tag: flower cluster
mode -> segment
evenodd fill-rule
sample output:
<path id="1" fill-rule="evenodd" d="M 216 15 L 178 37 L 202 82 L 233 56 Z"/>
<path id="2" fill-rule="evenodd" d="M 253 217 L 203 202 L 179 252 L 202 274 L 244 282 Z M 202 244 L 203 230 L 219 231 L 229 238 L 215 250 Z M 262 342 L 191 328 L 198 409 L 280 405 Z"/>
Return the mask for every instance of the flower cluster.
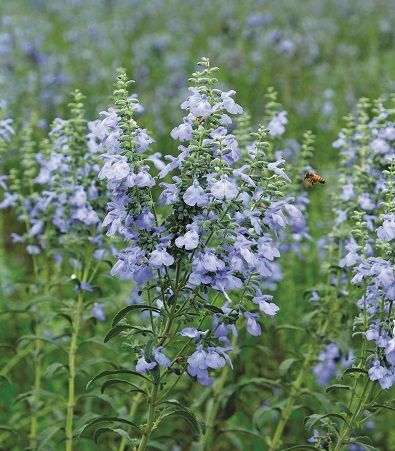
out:
<path id="1" fill-rule="evenodd" d="M 200 61 L 201 70 L 193 74 L 189 96 L 180 107 L 187 112 L 181 123 L 172 130 L 171 136 L 180 143 L 177 157 L 148 152 L 153 139 L 132 119 L 138 102 L 128 96 L 125 73 L 119 75 L 115 95 L 115 107 L 106 112 L 96 124 L 97 137 L 101 138 L 104 163 L 98 177 L 106 179 L 112 197 L 104 224 L 108 234 L 121 236 L 126 245 L 116 253 L 117 261 L 111 273 L 133 280 L 147 299 L 154 299 L 160 316 L 152 315 L 151 321 L 157 320 L 163 327 L 164 338 L 158 340 L 157 349 L 165 349 L 174 337 L 186 337 L 195 343 L 195 350 L 186 359 L 188 373 L 204 385 L 212 382 L 207 370 L 219 368 L 230 362 L 228 354 L 232 349 L 230 335 L 237 336 L 236 323 L 245 323 L 250 334 L 256 336 L 261 334 L 259 319 L 261 313 L 273 317 L 279 309 L 270 295 L 262 294 L 263 283 L 271 279 L 276 271 L 274 261 L 280 254 L 273 240 L 273 234 L 287 226 L 292 219 L 301 217 L 299 210 L 287 199 L 280 196 L 289 180 L 283 168 L 284 160 L 268 161 L 266 155 L 268 148 L 264 127 L 254 134 L 255 142 L 247 156 L 242 155 L 236 137 L 228 131 L 232 115 L 242 114 L 243 108 L 234 101 L 235 91 L 224 92 L 216 88 L 215 68 L 211 68 L 207 59 Z M 137 365 L 137 371 L 148 371 L 162 365 L 150 348 L 144 352 Z M 212 324 L 206 331 L 189 323 L 195 312 L 201 317 L 202 324 L 206 324 L 211 312 Z M 171 325 L 175 311 L 183 312 L 184 320 Z M 222 298 L 225 303 L 221 307 L 213 303 Z M 152 188 L 157 186 L 161 189 L 158 195 Z M 183 321 L 187 327 L 180 332 Z"/>
<path id="2" fill-rule="evenodd" d="M 85 239 L 86 231 L 90 229 L 89 240 L 98 250 L 103 246 L 100 228 L 106 201 L 99 183 L 94 176 L 99 171 L 97 147 L 85 121 L 81 94 L 77 90 L 70 106 L 72 118 L 66 120 L 58 118 L 54 121 L 48 139 L 41 142 L 36 154 L 36 144 L 33 139 L 33 127 L 30 123 L 24 132 L 24 153 L 21 164 L 23 174 L 19 175 L 15 170 L 11 173 L 8 184 L 2 183 L 2 187 L 5 191 L 4 200 L 0 203 L 0 208 L 15 207 L 20 221 L 26 225 L 26 231 L 23 235 L 12 233 L 13 242 L 25 243 L 29 254 L 38 254 L 44 249 L 52 246 L 61 245 Z M 99 250 L 97 256 L 103 256 L 103 250 Z"/>

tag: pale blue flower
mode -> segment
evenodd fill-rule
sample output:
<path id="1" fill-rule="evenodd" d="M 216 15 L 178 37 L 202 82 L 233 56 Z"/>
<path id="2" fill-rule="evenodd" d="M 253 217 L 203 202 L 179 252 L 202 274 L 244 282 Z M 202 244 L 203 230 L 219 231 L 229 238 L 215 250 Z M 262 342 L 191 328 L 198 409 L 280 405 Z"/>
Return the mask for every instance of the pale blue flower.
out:
<path id="1" fill-rule="evenodd" d="M 229 113 L 234 114 L 240 114 L 243 112 L 243 108 L 235 102 L 233 98 L 232 97 L 237 93 L 233 90 L 231 90 L 226 92 L 222 92 L 221 95 L 222 100 L 224 109 L 228 111 Z"/>
<path id="2" fill-rule="evenodd" d="M 209 201 L 208 195 L 204 191 L 197 180 L 194 180 L 193 185 L 188 188 L 183 195 L 183 199 L 186 204 L 190 206 L 197 206 L 201 207 L 207 205 Z"/>
<path id="3" fill-rule="evenodd" d="M 102 303 L 94 303 L 92 310 L 92 316 L 98 320 L 101 321 L 105 321 L 106 317 L 104 311 L 104 304 Z"/>
<path id="4" fill-rule="evenodd" d="M 185 247 L 186 250 L 190 250 L 195 249 L 198 247 L 199 243 L 199 236 L 197 232 L 192 230 L 185 233 L 185 235 L 183 236 L 178 237 L 175 241 L 176 246 L 180 248 Z"/>
<path id="5" fill-rule="evenodd" d="M 269 163 L 267 167 L 268 167 L 269 170 L 274 172 L 278 175 L 285 179 L 286 181 L 291 182 L 290 178 L 287 175 L 284 171 L 284 170 L 278 167 L 279 166 L 285 163 L 285 161 L 284 159 L 280 159 L 275 162 Z"/>
<path id="6" fill-rule="evenodd" d="M 157 366 L 157 362 L 147 362 L 143 354 L 142 357 L 139 359 L 138 360 L 136 366 L 136 372 L 140 373 L 141 374 L 145 374 L 146 372 L 151 370 Z"/>
<path id="7" fill-rule="evenodd" d="M 228 180 L 227 175 L 223 175 L 220 180 L 213 184 L 211 188 L 211 192 L 214 197 L 219 200 L 225 199 L 229 201 L 235 198 L 238 194 L 238 190 L 236 186 Z"/>
<path id="8" fill-rule="evenodd" d="M 162 267 L 163 266 L 170 266 L 174 263 L 174 259 L 166 250 L 166 249 L 159 247 L 151 253 L 149 260 L 149 263 L 153 268 L 158 269 Z"/>
<path id="9" fill-rule="evenodd" d="M 190 122 L 185 119 L 184 118 L 184 122 L 178 126 L 174 128 L 171 132 L 171 137 L 176 140 L 178 140 L 182 142 L 186 141 L 190 141 L 192 138 L 192 133 L 193 129 L 190 123 Z"/>
<path id="10" fill-rule="evenodd" d="M 245 314 L 244 314 L 247 319 L 247 331 L 250 335 L 255 336 L 260 336 L 261 334 L 261 328 L 260 324 L 256 320 L 259 316 L 255 314 L 249 312 L 245 312 Z"/>
<path id="11" fill-rule="evenodd" d="M 171 363 L 171 361 L 163 352 L 163 346 L 161 346 L 153 350 L 153 355 L 155 360 L 158 364 L 160 366 L 163 368 L 167 368 L 170 367 Z"/>

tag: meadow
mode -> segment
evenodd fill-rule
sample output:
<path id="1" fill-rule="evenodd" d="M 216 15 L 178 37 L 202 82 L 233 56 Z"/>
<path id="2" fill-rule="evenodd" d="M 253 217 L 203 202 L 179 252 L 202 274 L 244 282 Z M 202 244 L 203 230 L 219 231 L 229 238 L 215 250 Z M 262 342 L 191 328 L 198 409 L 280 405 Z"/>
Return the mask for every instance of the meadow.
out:
<path id="1" fill-rule="evenodd" d="M 17 0 L 0 3 L 0 450 L 137 450 L 203 451 L 240 450 L 395 450 L 395 310 L 395 61 L 394 0 L 245 0 L 184 0 Z"/>

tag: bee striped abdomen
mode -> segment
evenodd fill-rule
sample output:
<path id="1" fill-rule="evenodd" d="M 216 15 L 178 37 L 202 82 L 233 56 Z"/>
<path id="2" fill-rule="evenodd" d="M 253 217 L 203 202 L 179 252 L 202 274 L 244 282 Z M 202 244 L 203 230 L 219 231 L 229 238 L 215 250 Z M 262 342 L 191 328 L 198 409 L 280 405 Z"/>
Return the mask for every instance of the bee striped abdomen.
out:
<path id="1" fill-rule="evenodd" d="M 325 179 L 323 178 L 319 175 L 311 172 L 307 172 L 305 175 L 304 180 L 304 185 L 306 188 L 310 188 L 317 184 L 317 183 L 324 184 L 326 183 Z"/>

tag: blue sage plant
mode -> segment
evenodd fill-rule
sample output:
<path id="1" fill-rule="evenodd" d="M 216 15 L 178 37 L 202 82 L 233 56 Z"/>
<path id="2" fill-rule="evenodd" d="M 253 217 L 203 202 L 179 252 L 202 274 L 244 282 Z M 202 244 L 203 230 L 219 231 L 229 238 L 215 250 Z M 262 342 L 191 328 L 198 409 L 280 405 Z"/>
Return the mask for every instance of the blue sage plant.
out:
<path id="1" fill-rule="evenodd" d="M 395 129 L 391 109 L 385 107 L 381 99 L 372 104 L 365 99 L 360 102 L 361 113 L 356 121 L 350 122 L 337 143 L 342 146 L 342 151 L 350 165 L 353 164 L 355 178 L 351 178 L 343 190 L 343 198 L 350 202 L 356 199 L 357 203 L 353 210 L 343 210 L 342 215 L 345 221 L 350 214 L 355 218 L 351 236 L 347 241 L 344 254 L 338 265 L 347 268 L 352 277 L 351 283 L 355 288 L 351 291 L 352 297 L 359 310 L 353 321 L 353 337 L 358 338 L 359 349 L 351 366 L 345 371 L 340 388 L 350 392 L 347 408 L 340 412 L 332 411 L 325 415 L 311 415 L 308 425 L 309 429 L 314 426 L 321 428 L 316 430 L 314 441 L 320 450 L 329 445 L 331 449 L 340 450 L 347 446 L 371 447 L 361 435 L 361 428 L 384 409 L 392 409 L 386 398 L 384 390 L 391 388 L 395 381 L 393 352 L 394 346 L 394 318 L 393 305 L 394 269 L 393 250 L 391 244 L 394 238 L 393 231 L 394 193 L 394 154 L 392 142 L 395 138 Z M 356 168 L 355 161 L 358 157 L 358 163 Z"/>
<path id="2" fill-rule="evenodd" d="M 32 340 L 35 344 L 33 349 L 34 367 L 34 382 L 29 399 L 31 413 L 30 446 L 38 446 L 39 427 L 37 414 L 44 401 L 42 394 L 44 343 L 49 341 L 52 345 L 63 346 L 62 340 L 55 340 L 55 331 L 48 327 L 48 320 L 59 314 L 66 319 L 70 327 L 64 331 L 64 336 L 70 339 L 66 342 L 68 357 L 67 367 L 68 377 L 68 390 L 65 420 L 66 449 L 71 450 L 73 441 L 73 420 L 76 398 L 77 356 L 78 342 L 84 319 L 84 312 L 92 302 L 90 293 L 94 291 L 94 284 L 103 267 L 103 259 L 108 253 L 103 238 L 101 223 L 105 215 L 106 195 L 96 177 L 99 167 L 98 145 L 89 130 L 82 103 L 83 97 L 77 90 L 70 105 L 70 119 L 55 119 L 47 139 L 36 143 L 34 119 L 21 132 L 22 155 L 20 168 L 11 168 L 9 176 L 2 178 L 4 197 L 0 205 L 4 208 L 12 207 L 23 228 L 19 227 L 12 235 L 13 242 L 24 245 L 32 260 L 34 279 L 29 285 L 30 295 L 25 313 L 31 313 L 33 320 L 33 335 L 20 338 L 26 345 L 21 351 L 21 358 L 26 357 L 24 350 Z M 101 303 L 95 303 L 91 314 L 99 320 L 105 319 Z M 7 141 L 11 131 L 10 124 L 6 122 L 4 135 Z"/>
<path id="3" fill-rule="evenodd" d="M 119 74 L 114 95 L 114 107 L 101 114 L 101 122 L 96 124 L 96 130 L 102 137 L 104 165 L 99 174 L 99 179 L 106 179 L 112 196 L 104 223 L 109 236 L 118 236 L 123 244 L 115 254 L 117 260 L 110 273 L 133 282 L 138 290 L 139 301 L 121 310 L 115 317 L 108 339 L 120 334 L 131 349 L 130 359 L 136 362 L 134 369 L 128 364 L 122 369 L 103 371 L 92 380 L 116 374 L 130 374 L 149 407 L 144 417 L 147 423 L 133 426 L 139 437 L 138 449 L 143 451 L 148 445 L 152 434 L 169 415 L 182 415 L 197 431 L 198 422 L 190 410 L 180 402 L 170 400 L 174 386 L 184 373 L 202 385 L 212 385 L 217 370 L 227 366 L 232 367 L 231 355 L 239 327 L 245 327 L 251 336 L 261 335 L 261 320 L 275 316 L 279 308 L 265 291 L 265 282 L 271 278 L 273 261 L 280 255 L 273 240 L 277 232 L 288 225 L 289 219 L 302 215 L 284 196 L 285 185 L 289 180 L 282 166 L 285 160 L 271 162 L 266 159 L 270 146 L 263 126 L 253 135 L 255 143 L 248 156 L 243 159 L 235 136 L 228 131 L 232 115 L 242 114 L 242 108 L 234 99 L 235 91 L 222 91 L 217 88 L 216 69 L 204 57 L 198 64 L 199 70 L 192 75 L 188 98 L 181 105 L 187 116 L 170 132 L 174 140 L 181 142 L 178 156 L 166 156 L 167 163 L 156 176 L 153 168 L 158 155 L 149 150 L 153 139 L 133 120 L 138 100 L 129 96 L 127 79 L 123 70 Z M 126 318 L 131 312 L 149 311 L 149 318 L 144 327 L 134 320 L 130 323 Z M 89 423 L 122 421 L 98 417 Z"/>

